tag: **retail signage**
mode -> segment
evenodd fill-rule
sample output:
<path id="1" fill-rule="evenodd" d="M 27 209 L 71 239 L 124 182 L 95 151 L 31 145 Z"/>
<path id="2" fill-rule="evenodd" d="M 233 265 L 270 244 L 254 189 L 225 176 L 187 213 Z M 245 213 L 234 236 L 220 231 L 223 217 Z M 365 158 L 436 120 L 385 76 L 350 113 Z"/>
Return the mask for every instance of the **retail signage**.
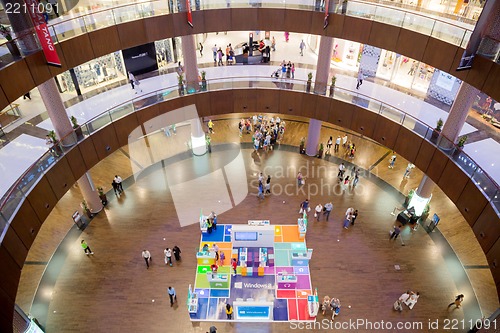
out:
<path id="1" fill-rule="evenodd" d="M 190 0 L 186 0 L 187 16 L 187 22 L 192 28 L 193 26 L 192 17 L 192 13 L 191 9 Z"/>
<path id="2" fill-rule="evenodd" d="M 37 0 L 24 0 L 27 6 L 29 14 L 33 23 L 36 33 L 42 47 L 43 52 L 47 62 L 50 65 L 61 67 L 61 63 L 59 58 L 53 41 L 49 30 L 44 18 L 43 13 L 38 10 L 39 6 Z"/>
<path id="3" fill-rule="evenodd" d="M 238 306 L 237 311 L 238 319 L 249 318 L 260 318 L 265 319 L 269 318 L 270 315 L 269 306 Z"/>
<path id="4" fill-rule="evenodd" d="M 158 64 L 156 59 L 156 55 L 155 42 L 146 44 L 123 50 L 122 49 L 122 53 L 126 69 L 126 70 L 131 72 L 135 75 L 139 75 L 145 73 L 157 70 L 158 68 Z"/>

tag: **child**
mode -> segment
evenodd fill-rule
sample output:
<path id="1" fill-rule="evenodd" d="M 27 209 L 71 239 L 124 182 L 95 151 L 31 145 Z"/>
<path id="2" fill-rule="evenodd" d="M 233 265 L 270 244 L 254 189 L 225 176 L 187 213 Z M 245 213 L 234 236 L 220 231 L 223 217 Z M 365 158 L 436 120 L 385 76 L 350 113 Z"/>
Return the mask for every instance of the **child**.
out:
<path id="1" fill-rule="evenodd" d="M 223 266 L 224 264 L 225 257 L 224 252 L 221 251 L 219 258 L 220 266 Z"/>

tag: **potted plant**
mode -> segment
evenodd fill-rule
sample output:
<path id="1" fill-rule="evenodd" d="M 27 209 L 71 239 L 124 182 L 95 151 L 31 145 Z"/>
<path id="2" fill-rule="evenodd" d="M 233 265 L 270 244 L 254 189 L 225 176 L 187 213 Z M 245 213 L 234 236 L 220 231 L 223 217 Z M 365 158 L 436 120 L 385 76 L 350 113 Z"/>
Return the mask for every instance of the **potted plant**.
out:
<path id="1" fill-rule="evenodd" d="M 457 146 L 461 149 L 463 148 L 468 137 L 467 135 L 462 135 L 464 136 L 459 137 L 457 144 Z"/>
<path id="2" fill-rule="evenodd" d="M 5 27 L 4 25 L 0 25 L 0 33 L 7 41 L 7 47 L 9 50 L 12 56 L 16 57 L 20 57 L 21 55 L 19 49 L 17 45 L 13 39 L 9 28 Z"/>
<path id="3" fill-rule="evenodd" d="M 300 142 L 299 151 L 300 154 L 303 154 L 305 150 L 305 139 L 306 141 L 305 137 L 302 137 Z"/>
<path id="4" fill-rule="evenodd" d="M 408 194 L 405 199 L 404 206 L 407 207 L 413 196 L 415 192 L 414 188 L 413 190 L 412 188 L 408 193 Z"/>
<path id="5" fill-rule="evenodd" d="M 92 218 L 92 214 L 85 200 L 84 199 L 81 203 L 81 207 L 87 216 L 88 218 Z"/>
<path id="6" fill-rule="evenodd" d="M 103 205 L 105 206 L 107 203 L 107 197 L 102 187 L 99 187 L 97 188 L 99 196 Z"/>
<path id="7" fill-rule="evenodd" d="M 207 72 L 203 71 L 202 70 L 201 75 L 202 91 L 206 91 L 207 90 L 206 73 Z"/>
<path id="8" fill-rule="evenodd" d="M 81 140 L 83 137 L 83 133 L 81 128 L 77 121 L 77 119 L 73 116 L 70 117 L 70 118 L 72 125 L 73 128 L 77 137 L 77 140 Z"/>
<path id="9" fill-rule="evenodd" d="M 336 76 L 333 76 L 331 79 L 330 94 L 330 96 L 333 96 L 334 94 L 334 89 L 336 81 Z"/>
<path id="10" fill-rule="evenodd" d="M 440 117 L 439 120 L 437 122 L 436 126 L 433 131 L 432 133 L 431 140 L 432 138 L 435 142 L 439 136 L 442 129 L 444 123 L 442 119 Z"/>
<path id="11" fill-rule="evenodd" d="M 310 92 L 311 88 L 312 80 L 313 76 L 312 72 L 309 72 L 308 74 L 308 78 L 306 88 L 306 92 Z"/>
<path id="12" fill-rule="evenodd" d="M 178 89 L 179 95 L 184 95 L 184 78 L 182 73 L 179 73 L 178 76 Z"/>
<path id="13" fill-rule="evenodd" d="M 323 143 L 320 143 L 319 145 L 318 158 L 322 158 L 323 156 L 324 147 Z"/>
<path id="14" fill-rule="evenodd" d="M 429 203 L 427 203 L 426 206 L 425 206 L 421 216 L 420 215 L 419 222 L 420 220 L 423 224 L 426 221 L 429 215 L 430 207 Z"/>

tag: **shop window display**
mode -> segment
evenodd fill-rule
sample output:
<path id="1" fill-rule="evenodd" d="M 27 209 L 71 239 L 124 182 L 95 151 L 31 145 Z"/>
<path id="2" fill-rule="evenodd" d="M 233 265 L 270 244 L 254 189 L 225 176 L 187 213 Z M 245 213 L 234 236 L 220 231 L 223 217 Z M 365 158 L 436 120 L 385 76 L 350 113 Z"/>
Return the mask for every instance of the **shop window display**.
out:
<path id="1" fill-rule="evenodd" d="M 357 71 L 358 66 L 360 58 L 362 46 L 360 43 L 338 39 L 334 39 L 334 47 L 332 55 L 332 60 L 335 65 L 339 67 L 351 70 Z"/>
<path id="2" fill-rule="evenodd" d="M 121 52 L 117 52 L 101 57 L 100 57 L 74 68 L 75 72 L 80 88 L 82 92 L 87 91 L 102 83 L 108 84 L 107 83 L 125 78 L 123 62 Z"/>
<path id="3" fill-rule="evenodd" d="M 172 43 L 171 39 L 163 39 L 165 40 L 155 41 L 156 56 L 158 65 L 159 68 L 163 68 L 167 66 L 167 64 L 172 63 L 174 60 L 172 49 Z"/>

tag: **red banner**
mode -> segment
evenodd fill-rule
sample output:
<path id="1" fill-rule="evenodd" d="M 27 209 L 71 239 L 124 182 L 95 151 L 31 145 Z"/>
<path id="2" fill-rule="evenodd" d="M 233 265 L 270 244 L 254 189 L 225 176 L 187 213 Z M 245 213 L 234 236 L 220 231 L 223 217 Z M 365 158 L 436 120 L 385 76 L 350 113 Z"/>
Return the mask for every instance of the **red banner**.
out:
<path id="1" fill-rule="evenodd" d="M 324 24 L 323 29 L 326 29 L 327 25 L 328 27 L 329 21 L 328 22 L 329 15 L 329 6 L 330 0 L 324 0 L 326 1 L 325 10 Z"/>
<path id="2" fill-rule="evenodd" d="M 44 19 L 43 13 L 38 11 L 39 8 L 37 0 L 24 0 L 26 4 L 26 7 L 31 18 L 37 35 L 43 50 L 46 59 L 48 64 L 54 66 L 61 67 L 61 63 L 59 58 L 49 30 L 46 23 Z"/>
<path id="3" fill-rule="evenodd" d="M 191 0 L 186 0 L 187 16 L 187 23 L 192 27 L 193 27 L 192 16 L 190 1 Z"/>

